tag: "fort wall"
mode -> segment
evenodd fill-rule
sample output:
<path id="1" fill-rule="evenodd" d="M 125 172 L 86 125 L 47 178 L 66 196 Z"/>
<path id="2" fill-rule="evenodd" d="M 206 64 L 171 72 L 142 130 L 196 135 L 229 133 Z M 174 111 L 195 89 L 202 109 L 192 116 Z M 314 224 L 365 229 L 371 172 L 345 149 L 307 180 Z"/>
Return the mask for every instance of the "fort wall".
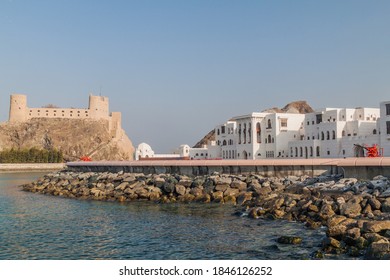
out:
<path id="1" fill-rule="evenodd" d="M 20 94 L 12 94 L 10 97 L 9 123 L 25 122 L 31 119 L 37 118 L 54 119 L 83 119 L 108 120 L 108 129 L 113 139 L 114 138 L 119 138 L 122 132 L 121 123 L 121 112 L 112 112 L 110 115 L 109 108 L 109 97 L 89 95 L 89 104 L 88 109 L 82 108 L 29 108 L 27 102 L 27 96 Z"/>

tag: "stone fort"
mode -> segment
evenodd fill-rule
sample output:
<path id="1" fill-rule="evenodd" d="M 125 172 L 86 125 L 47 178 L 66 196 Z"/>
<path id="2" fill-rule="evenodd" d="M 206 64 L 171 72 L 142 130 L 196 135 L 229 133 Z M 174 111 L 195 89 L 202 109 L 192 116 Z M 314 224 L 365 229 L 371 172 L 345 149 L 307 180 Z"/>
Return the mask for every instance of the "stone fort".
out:
<path id="1" fill-rule="evenodd" d="M 9 123 L 15 123 L 26 122 L 29 120 L 38 118 L 53 119 L 80 119 L 103 120 L 108 121 L 108 128 L 113 139 L 121 137 L 122 132 L 121 123 L 121 112 L 109 112 L 109 97 L 89 95 L 89 104 L 88 109 L 70 108 L 43 107 L 41 108 L 29 108 L 27 104 L 27 96 L 20 94 L 12 94 L 10 97 Z"/>

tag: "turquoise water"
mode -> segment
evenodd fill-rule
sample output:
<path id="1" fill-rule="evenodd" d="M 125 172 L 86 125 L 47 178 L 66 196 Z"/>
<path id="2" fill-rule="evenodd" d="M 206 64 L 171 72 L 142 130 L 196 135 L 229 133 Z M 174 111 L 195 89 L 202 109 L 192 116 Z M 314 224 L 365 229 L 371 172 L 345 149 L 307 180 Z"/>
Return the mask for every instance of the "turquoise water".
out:
<path id="1" fill-rule="evenodd" d="M 17 186 L 35 179 L 42 175 L 38 173 L 0 173 L 0 259 L 145 259 L 306 259 L 317 249 L 324 235 L 323 230 L 307 230 L 302 224 L 282 221 L 252 220 L 248 218 L 234 215 L 235 207 L 209 204 L 159 204 L 148 202 L 138 202 L 121 204 L 113 202 L 106 202 L 75 200 L 24 192 Z M 276 243 L 275 239 L 281 235 L 298 235 L 303 237 L 303 243 L 299 245 L 284 245 Z"/>

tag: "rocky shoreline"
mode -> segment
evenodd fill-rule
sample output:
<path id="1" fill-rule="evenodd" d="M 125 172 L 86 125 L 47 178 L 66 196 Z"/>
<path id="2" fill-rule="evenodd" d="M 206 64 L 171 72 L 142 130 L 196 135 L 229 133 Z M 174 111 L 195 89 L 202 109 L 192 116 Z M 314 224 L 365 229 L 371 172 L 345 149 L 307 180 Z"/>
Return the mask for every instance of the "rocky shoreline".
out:
<path id="1" fill-rule="evenodd" d="M 322 250 L 313 253 L 313 258 L 323 258 L 325 254 L 346 254 L 354 258 L 375 259 L 390 259 L 390 179 L 379 175 L 371 180 L 359 180 L 355 178 L 341 178 L 341 176 L 323 176 L 312 178 L 305 176 L 289 176 L 284 178 L 264 177 L 257 175 L 228 175 L 215 173 L 211 175 L 193 177 L 171 174 L 154 174 L 108 173 L 98 173 L 92 172 L 84 173 L 61 171 L 46 175 L 36 181 L 22 186 L 23 190 L 38 193 L 81 199 L 124 202 L 138 200 L 147 200 L 161 203 L 188 202 L 231 204 L 237 206 L 237 214 L 255 219 L 261 218 L 290 220 L 303 222 L 309 228 L 326 227 L 326 237 L 322 242 Z M 299 244 L 296 237 L 280 237 L 284 243 Z"/>

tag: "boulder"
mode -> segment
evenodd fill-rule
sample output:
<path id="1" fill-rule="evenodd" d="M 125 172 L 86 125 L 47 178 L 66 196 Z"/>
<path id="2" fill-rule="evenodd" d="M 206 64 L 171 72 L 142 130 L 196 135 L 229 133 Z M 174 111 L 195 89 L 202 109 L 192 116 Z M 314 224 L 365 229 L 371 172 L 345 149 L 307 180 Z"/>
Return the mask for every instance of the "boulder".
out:
<path id="1" fill-rule="evenodd" d="M 384 255 L 388 253 L 389 249 L 389 241 L 384 239 L 379 240 L 379 241 L 371 243 L 369 246 L 365 257 L 368 259 L 379 259 L 383 258 Z"/>
<path id="2" fill-rule="evenodd" d="M 381 206 L 381 208 L 382 212 L 389 213 L 390 213 L 390 197 L 389 197 L 385 199 Z"/>
<path id="3" fill-rule="evenodd" d="M 224 192 L 224 196 L 238 196 L 239 192 L 240 192 L 239 189 L 233 188 L 227 188 Z"/>
<path id="4" fill-rule="evenodd" d="M 234 180 L 230 185 L 231 188 L 238 189 L 239 191 L 243 191 L 247 189 L 247 184 L 245 182 L 238 180 Z"/>
<path id="5" fill-rule="evenodd" d="M 341 205 L 340 208 L 340 214 L 349 217 L 354 218 L 360 215 L 361 213 L 362 207 L 361 209 L 360 201 L 353 199 L 352 199 L 346 203 Z"/>
<path id="6" fill-rule="evenodd" d="M 380 210 L 381 208 L 381 204 L 379 200 L 374 197 L 372 197 L 368 199 L 368 202 L 371 207 L 372 210 Z"/>
<path id="7" fill-rule="evenodd" d="M 242 205 L 243 205 L 247 202 L 252 200 L 252 193 L 250 192 L 241 192 L 237 197 L 237 204 Z"/>
<path id="8" fill-rule="evenodd" d="M 215 190 L 218 191 L 220 191 L 225 192 L 230 186 L 227 184 L 219 184 L 215 186 Z"/>
<path id="9" fill-rule="evenodd" d="M 186 187 L 182 185 L 179 184 L 175 186 L 175 192 L 179 195 L 185 195 L 186 193 Z"/>
<path id="10" fill-rule="evenodd" d="M 363 231 L 369 233 L 376 233 L 387 230 L 390 230 L 390 220 L 385 220 L 381 221 L 370 221 L 364 222 L 363 227 Z"/>
<path id="11" fill-rule="evenodd" d="M 283 244 L 290 244 L 294 245 L 303 243 L 302 242 L 302 238 L 301 237 L 293 236 L 280 236 L 277 240 L 278 243 Z"/>

